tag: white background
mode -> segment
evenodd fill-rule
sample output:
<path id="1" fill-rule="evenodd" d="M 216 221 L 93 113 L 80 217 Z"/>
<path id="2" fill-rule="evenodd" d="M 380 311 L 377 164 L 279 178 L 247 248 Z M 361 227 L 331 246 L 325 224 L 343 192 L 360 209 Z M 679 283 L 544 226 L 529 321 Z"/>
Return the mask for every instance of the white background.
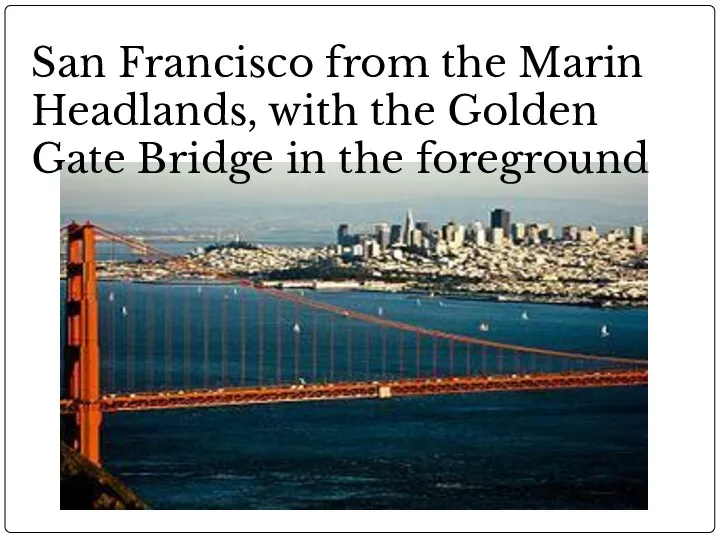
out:
<path id="1" fill-rule="evenodd" d="M 6 125 L 7 313 L 6 328 L 7 527 L 8 531 L 105 530 L 363 530 L 398 531 L 469 530 L 708 531 L 714 527 L 713 274 L 713 11 L 712 7 L 394 8 L 50 8 L 10 7 L 6 12 Z M 634 149 L 636 139 L 647 139 L 653 248 L 649 350 L 652 375 L 649 396 L 649 511 L 612 512 L 505 512 L 427 513 L 379 512 L 370 517 L 358 512 L 294 513 L 282 517 L 254 512 L 227 512 L 208 517 L 188 513 L 65 513 L 58 511 L 58 356 L 57 231 L 59 220 L 59 175 L 39 174 L 32 165 L 33 148 L 43 140 L 61 140 L 65 150 L 124 149 L 128 160 L 138 161 L 137 140 L 161 140 L 167 147 L 186 148 L 190 140 L 213 141 L 223 136 L 231 146 L 270 149 L 279 161 L 292 138 L 327 152 L 337 152 L 337 140 L 371 139 L 376 150 L 395 149 L 412 156 L 421 140 L 434 137 L 450 150 L 567 150 Z M 542 89 L 554 101 L 593 101 L 599 126 L 461 128 L 439 118 L 432 129 L 361 127 L 272 129 L 257 112 L 258 128 L 250 135 L 240 128 L 64 127 L 34 127 L 34 93 L 68 93 L 68 100 L 116 103 L 125 92 L 146 90 L 166 101 L 205 101 L 222 89 L 258 110 L 265 103 L 341 91 L 346 99 L 363 104 L 391 90 L 412 100 L 434 102 L 439 110 L 451 95 L 465 90 L 495 101 L 513 90 L 529 95 Z M 142 44 L 150 54 L 235 54 L 240 43 L 247 54 L 304 53 L 316 60 L 314 76 L 303 79 L 117 79 L 121 45 Z M 538 51 L 557 43 L 562 54 L 603 55 L 610 43 L 618 54 L 636 54 L 641 60 L 643 79 L 520 79 L 520 45 L 532 45 Z M 323 79 L 324 57 L 331 44 L 341 42 L 357 53 L 426 55 L 433 75 L 430 79 Z M 39 44 L 52 45 L 56 54 L 102 54 L 109 77 L 102 79 L 32 78 L 33 50 Z M 500 79 L 452 80 L 440 78 L 438 56 L 462 42 L 478 56 L 505 55 L 508 75 Z"/>

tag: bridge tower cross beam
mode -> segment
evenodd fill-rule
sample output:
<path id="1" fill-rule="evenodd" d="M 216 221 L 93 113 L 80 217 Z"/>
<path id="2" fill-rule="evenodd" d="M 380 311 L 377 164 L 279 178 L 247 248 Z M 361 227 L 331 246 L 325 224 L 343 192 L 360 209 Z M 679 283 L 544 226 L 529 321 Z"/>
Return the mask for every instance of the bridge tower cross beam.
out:
<path id="1" fill-rule="evenodd" d="M 98 308 L 95 251 L 95 228 L 90 222 L 81 225 L 74 222 L 68 227 L 67 260 L 66 326 L 67 345 L 64 356 L 65 380 L 68 396 L 76 405 L 75 413 L 65 417 L 65 436 L 67 443 L 96 465 L 100 463 L 100 432 L 102 417 L 100 406 L 100 368 L 98 334 Z"/>

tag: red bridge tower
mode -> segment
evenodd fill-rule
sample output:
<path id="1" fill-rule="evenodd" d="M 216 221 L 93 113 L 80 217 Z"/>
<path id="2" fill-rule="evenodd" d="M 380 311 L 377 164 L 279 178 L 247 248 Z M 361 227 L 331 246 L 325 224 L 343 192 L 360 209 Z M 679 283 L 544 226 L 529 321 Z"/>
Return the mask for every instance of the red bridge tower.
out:
<path id="1" fill-rule="evenodd" d="M 68 394 L 68 398 L 77 404 L 75 413 L 64 417 L 66 442 L 95 464 L 100 464 L 100 431 L 102 416 L 100 405 L 100 377 L 98 331 L 98 312 L 95 249 L 95 227 L 88 222 L 82 225 L 73 222 L 68 226 L 67 259 L 66 332 L 67 344 L 64 356 L 65 384 Z"/>

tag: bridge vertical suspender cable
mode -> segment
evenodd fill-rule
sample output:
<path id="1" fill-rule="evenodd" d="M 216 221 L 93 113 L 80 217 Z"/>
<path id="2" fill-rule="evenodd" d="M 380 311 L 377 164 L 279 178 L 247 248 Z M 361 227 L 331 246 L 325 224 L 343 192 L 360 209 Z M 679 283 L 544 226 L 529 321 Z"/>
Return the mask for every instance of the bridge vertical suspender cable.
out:
<path id="1" fill-rule="evenodd" d="M 258 315 L 258 338 L 257 361 L 257 372 L 256 376 L 258 385 L 262 385 L 263 381 L 264 348 L 264 303 L 262 298 L 258 295 L 257 311 Z"/>
<path id="2" fill-rule="evenodd" d="M 313 381 L 317 381 L 317 373 L 318 351 L 318 317 L 317 312 L 313 311 L 312 313 L 313 319 L 312 350 L 312 375 Z"/>
<path id="3" fill-rule="evenodd" d="M 203 334 L 203 385 L 206 389 L 209 385 L 209 304 L 208 294 L 200 289 L 200 293 L 202 294 L 202 308 L 203 324 L 202 328 Z"/>
<path id="4" fill-rule="evenodd" d="M 276 324 L 276 375 L 276 383 L 280 384 L 282 380 L 282 370 L 281 366 L 282 362 L 282 312 L 281 314 L 282 307 L 282 302 L 276 300 L 275 304 Z"/>
<path id="5" fill-rule="evenodd" d="M 246 368 L 247 352 L 246 331 L 247 333 L 246 324 L 246 304 L 245 293 L 241 291 L 240 302 L 240 349 L 241 347 L 240 356 L 240 382 L 241 386 L 245 386 L 246 382 Z"/>
<path id="6" fill-rule="evenodd" d="M 192 334 L 191 329 L 190 300 L 190 291 L 189 287 L 184 287 L 184 294 L 183 321 L 183 385 L 186 389 L 190 388 L 192 384 L 191 372 L 192 345 L 191 338 Z"/>
<path id="7" fill-rule="evenodd" d="M 222 386 L 225 387 L 229 385 L 229 371 L 228 348 L 228 299 L 227 295 L 223 295 L 221 302 L 221 320 L 220 324 L 221 340 L 221 376 Z"/>
<path id="8" fill-rule="evenodd" d="M 109 328 L 108 359 L 109 363 L 108 370 L 108 389 L 112 392 L 116 390 L 115 377 L 115 348 L 116 340 L 115 305 L 114 300 L 110 305 L 110 310 L 109 317 L 110 321 Z M 110 294 L 113 294 L 112 289 Z"/>
<path id="9" fill-rule="evenodd" d="M 146 326 L 146 344 L 145 359 L 146 383 L 145 387 L 149 390 L 154 389 L 155 384 L 154 380 L 155 372 L 155 316 L 153 295 L 148 294 L 146 301 L 146 315 L 147 319 Z"/>
<path id="10" fill-rule="evenodd" d="M 126 306 L 123 311 L 124 315 L 124 321 L 126 325 L 126 387 L 128 391 L 134 390 L 134 326 L 135 314 L 133 296 L 133 285 L 129 281 L 126 285 Z"/>
<path id="11" fill-rule="evenodd" d="M 471 345 L 470 343 L 466 343 L 466 348 L 465 367 L 466 365 L 465 373 L 468 378 L 471 374 Z"/>
<path id="12" fill-rule="evenodd" d="M 172 357 L 173 353 L 172 340 L 172 328 L 173 324 L 172 317 L 172 301 L 170 287 L 166 288 L 165 301 L 165 388 L 168 389 L 172 388 Z"/>
<path id="13" fill-rule="evenodd" d="M 448 340 L 449 342 L 449 365 L 450 375 L 454 377 L 454 340 L 450 339 L 452 340 Z"/>
<path id="14" fill-rule="evenodd" d="M 299 325 L 300 317 L 299 309 L 300 305 L 296 300 L 294 303 L 294 313 L 295 325 L 298 325 L 293 327 L 294 331 L 294 381 L 298 381 L 300 374 L 300 337 L 302 330 Z M 295 331 L 296 328 L 299 331 Z"/>
<path id="15" fill-rule="evenodd" d="M 421 341 L 422 337 L 420 332 L 416 332 L 416 378 L 420 378 L 421 370 Z"/>
<path id="16" fill-rule="evenodd" d="M 347 369 L 351 378 L 353 371 L 353 364 L 352 345 L 353 341 L 352 336 L 352 322 L 348 319 L 346 319 L 346 323 L 347 349 Z"/>
<path id="17" fill-rule="evenodd" d="M 330 326 L 329 339 L 330 343 L 329 348 L 330 349 L 329 354 L 330 358 L 329 365 L 329 380 L 332 381 L 334 376 L 335 358 L 335 317 L 331 313 L 330 318 Z"/>
<path id="18" fill-rule="evenodd" d="M 382 330 L 382 346 L 381 369 L 381 375 L 384 380 L 386 378 L 387 368 L 387 331 L 388 333 L 387 327 L 383 326 Z"/>
<path id="19" fill-rule="evenodd" d="M 369 327 L 366 327 L 365 332 L 366 341 L 365 346 L 365 375 L 364 373 L 365 380 L 370 380 L 371 355 L 371 345 L 372 341 Z"/>

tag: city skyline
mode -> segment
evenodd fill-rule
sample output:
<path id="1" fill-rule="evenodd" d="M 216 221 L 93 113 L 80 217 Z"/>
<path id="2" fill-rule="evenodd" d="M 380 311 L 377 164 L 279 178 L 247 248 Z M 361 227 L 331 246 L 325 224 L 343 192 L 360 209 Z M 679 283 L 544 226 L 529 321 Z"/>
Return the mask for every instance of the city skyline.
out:
<path id="1" fill-rule="evenodd" d="M 79 175 L 61 174 L 61 219 L 92 219 L 128 229 L 139 228 L 238 229 L 253 236 L 258 222 L 267 230 L 296 228 L 298 233 L 310 233 L 316 237 L 324 230 L 333 235 L 332 225 L 344 221 L 367 224 L 393 220 L 397 214 L 410 207 L 431 222 L 443 219 L 462 221 L 481 219 L 493 208 L 511 208 L 520 221 L 548 220 L 558 225 L 562 222 L 594 222 L 601 230 L 631 223 L 647 226 L 648 190 L 647 175 L 604 175 L 601 182 L 589 181 L 587 176 L 568 174 L 552 175 L 540 172 L 515 185 L 505 185 L 480 175 L 419 175 L 406 172 L 393 175 L 340 175 L 331 171 L 338 164 L 328 163 L 328 174 L 299 176 L 272 173 L 256 179 L 246 185 L 238 186 L 211 175 L 166 175 L 142 176 L 129 172 L 118 175 Z"/>
<path id="2" fill-rule="evenodd" d="M 609 242 L 629 240 L 636 249 L 640 249 L 648 240 L 642 225 L 633 224 L 628 227 L 611 229 L 602 235 L 594 224 L 581 225 L 573 223 L 566 223 L 556 230 L 552 223 L 544 222 L 523 223 L 512 219 L 512 214 L 508 209 L 495 208 L 490 212 L 488 221 L 474 220 L 467 224 L 458 223 L 453 220 L 438 223 L 436 228 L 428 221 L 416 221 L 412 210 L 408 207 L 403 224 L 387 222 L 376 223 L 370 232 L 353 230 L 349 223 L 340 223 L 337 229 L 336 247 L 338 254 L 345 258 L 373 258 L 392 251 L 398 257 L 397 250 L 408 250 L 441 256 L 465 246 L 482 247 L 488 245 L 499 247 L 511 245 L 537 245 L 565 241 L 588 243 L 603 239 Z"/>

